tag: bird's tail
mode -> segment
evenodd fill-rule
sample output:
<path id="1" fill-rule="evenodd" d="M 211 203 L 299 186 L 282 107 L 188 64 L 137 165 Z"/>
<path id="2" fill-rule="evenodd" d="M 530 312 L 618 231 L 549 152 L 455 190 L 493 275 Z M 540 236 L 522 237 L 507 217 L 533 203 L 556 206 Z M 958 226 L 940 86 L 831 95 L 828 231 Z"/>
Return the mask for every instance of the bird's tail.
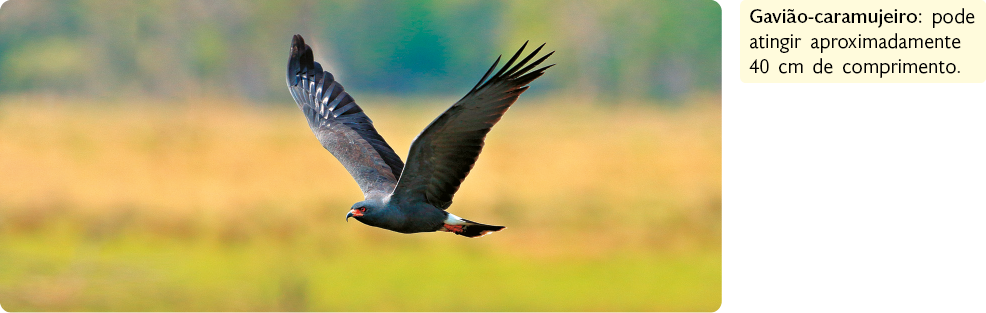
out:
<path id="1" fill-rule="evenodd" d="M 463 236 L 473 238 L 482 236 L 492 232 L 500 231 L 506 227 L 502 226 L 499 226 L 483 224 L 460 218 L 454 215 L 450 214 L 446 220 L 441 231 L 451 232 Z"/>

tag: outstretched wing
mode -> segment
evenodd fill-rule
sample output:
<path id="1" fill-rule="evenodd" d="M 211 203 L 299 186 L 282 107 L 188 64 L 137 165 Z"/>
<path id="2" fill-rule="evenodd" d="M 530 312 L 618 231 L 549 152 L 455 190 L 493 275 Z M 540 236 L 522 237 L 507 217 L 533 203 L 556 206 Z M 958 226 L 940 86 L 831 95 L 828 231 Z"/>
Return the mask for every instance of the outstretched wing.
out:
<path id="1" fill-rule="evenodd" d="M 337 158 L 358 183 L 365 197 L 369 198 L 371 194 L 388 195 L 394 190 L 403 168 L 401 159 L 377 132 L 373 126 L 372 122 L 352 98 L 334 78 L 332 74 L 323 70 L 320 64 L 314 61 L 312 51 L 300 35 L 295 35 L 291 45 L 289 62 L 287 68 L 287 84 L 294 99 L 306 117 L 310 127 L 324 148 Z"/>
<path id="2" fill-rule="evenodd" d="M 472 168 L 483 148 L 486 135 L 507 110 L 527 88 L 529 83 L 543 74 L 551 65 L 530 71 L 553 53 L 549 53 L 528 65 L 527 64 L 542 48 L 543 44 L 521 61 L 511 67 L 526 47 L 527 42 L 497 73 L 487 80 L 499 62 L 500 57 L 471 91 L 432 122 L 415 140 L 411 146 L 407 165 L 394 193 L 395 199 L 423 201 L 444 209 L 450 205 L 455 192 Z"/>

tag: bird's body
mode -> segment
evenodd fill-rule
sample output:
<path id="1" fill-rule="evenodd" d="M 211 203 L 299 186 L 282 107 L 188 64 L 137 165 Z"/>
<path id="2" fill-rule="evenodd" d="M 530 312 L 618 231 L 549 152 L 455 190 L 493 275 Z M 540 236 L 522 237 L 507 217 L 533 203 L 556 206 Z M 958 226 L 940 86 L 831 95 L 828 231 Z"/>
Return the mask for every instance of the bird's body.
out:
<path id="1" fill-rule="evenodd" d="M 531 63 L 526 64 L 540 51 L 540 47 L 511 68 L 525 47 L 520 49 L 497 73 L 490 77 L 499 60 L 490 69 L 473 89 L 432 122 L 413 142 L 405 165 L 383 138 L 378 134 L 367 116 L 329 72 L 323 71 L 320 64 L 314 61 L 312 51 L 300 35 L 295 35 L 291 44 L 287 75 L 287 84 L 294 99 L 307 118 L 310 127 L 324 148 L 333 154 L 354 178 L 363 192 L 365 199 L 353 205 L 348 215 L 368 225 L 403 233 L 446 231 L 469 237 L 476 237 L 505 227 L 481 224 L 460 218 L 445 211 L 451 204 L 454 194 L 475 163 L 483 147 L 485 136 L 531 82 L 542 74 L 551 65 L 535 70 L 531 70 L 547 58 L 550 53 Z"/>

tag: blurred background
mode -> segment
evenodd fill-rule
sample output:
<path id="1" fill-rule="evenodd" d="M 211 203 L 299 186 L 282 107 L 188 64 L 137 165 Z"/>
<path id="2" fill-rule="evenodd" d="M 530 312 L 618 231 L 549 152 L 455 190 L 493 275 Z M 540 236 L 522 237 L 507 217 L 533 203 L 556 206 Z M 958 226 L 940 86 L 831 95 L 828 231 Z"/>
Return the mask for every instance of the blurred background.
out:
<path id="1" fill-rule="evenodd" d="M 81 1 L 10 0 L 0 8 L 0 303 L 9 311 L 368 311 L 715 311 L 721 298 L 721 11 L 713 1 Z M 547 62 L 557 64 L 531 86 L 488 136 L 485 151 L 455 197 L 451 212 L 472 220 L 508 226 L 507 230 L 474 240 L 443 233 L 404 235 L 344 221 L 349 206 L 363 197 L 348 173 L 315 139 L 286 89 L 284 75 L 291 35 L 303 34 L 319 62 L 345 86 L 402 158 L 416 134 L 477 82 L 499 54 L 510 56 L 527 40 L 556 52 Z"/>

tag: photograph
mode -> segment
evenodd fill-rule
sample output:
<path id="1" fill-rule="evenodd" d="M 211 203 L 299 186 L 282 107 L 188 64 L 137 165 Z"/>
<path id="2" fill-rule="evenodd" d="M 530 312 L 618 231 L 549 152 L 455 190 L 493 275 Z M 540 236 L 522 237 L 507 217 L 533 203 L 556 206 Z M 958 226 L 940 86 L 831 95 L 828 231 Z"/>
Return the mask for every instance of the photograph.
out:
<path id="1" fill-rule="evenodd" d="M 711 312 L 721 309 L 723 290 L 723 11 L 717 1 L 625 0 L 417 0 L 299 0 L 8 0 L 0 5 L 0 306 L 7 311 L 441 311 L 630 311 Z"/>

